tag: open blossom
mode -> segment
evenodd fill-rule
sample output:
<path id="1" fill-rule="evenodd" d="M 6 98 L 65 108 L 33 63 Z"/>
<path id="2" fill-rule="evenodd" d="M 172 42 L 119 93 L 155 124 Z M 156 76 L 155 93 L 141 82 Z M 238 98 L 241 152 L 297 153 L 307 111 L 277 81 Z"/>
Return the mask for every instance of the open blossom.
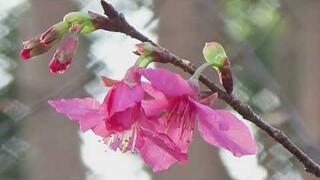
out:
<path id="1" fill-rule="evenodd" d="M 210 144 L 223 148 L 232 152 L 234 156 L 250 155 L 256 153 L 256 145 L 246 125 L 229 112 L 224 110 L 214 110 L 204 104 L 211 104 L 214 100 L 216 95 L 212 95 L 206 99 L 199 101 L 197 98 L 198 87 L 180 77 L 179 75 L 163 69 L 148 69 L 140 72 L 144 77 L 149 80 L 152 86 L 164 94 L 162 95 L 155 95 L 153 100 L 143 101 L 142 105 L 146 114 L 147 118 L 159 118 L 162 123 L 162 126 L 166 127 L 162 133 L 168 134 L 169 137 L 178 144 L 182 145 L 182 148 L 186 148 L 193 138 L 194 129 L 196 118 L 197 116 L 199 120 L 198 127 L 200 134 L 204 140 Z"/>
<path id="2" fill-rule="evenodd" d="M 79 35 L 75 34 L 65 40 L 58 48 L 53 56 L 53 57 L 49 65 L 50 71 L 54 73 L 58 72 L 62 72 L 66 70 L 69 66 L 76 51 L 77 47 L 79 43 L 78 36 Z"/>
<path id="3" fill-rule="evenodd" d="M 124 152 L 129 151 L 138 152 L 145 162 L 153 167 L 153 171 L 158 171 L 166 169 L 171 166 L 174 162 L 185 162 L 187 159 L 186 151 L 183 151 L 167 134 L 155 131 L 154 129 L 158 129 L 157 121 L 147 119 L 141 104 L 146 95 L 146 91 L 152 91 L 156 92 L 156 90 L 152 90 L 152 86 L 141 82 L 141 75 L 137 72 L 142 69 L 134 66 L 128 70 L 124 78 L 119 81 L 111 80 L 105 77 L 103 80 L 108 86 L 112 85 L 111 89 L 106 96 L 102 104 L 91 98 L 77 99 L 65 99 L 53 101 L 49 101 L 49 104 L 55 108 L 59 112 L 66 114 L 72 120 L 79 120 L 81 131 L 86 131 L 90 129 L 96 134 L 104 138 L 107 145 L 114 150 L 119 149 Z"/>

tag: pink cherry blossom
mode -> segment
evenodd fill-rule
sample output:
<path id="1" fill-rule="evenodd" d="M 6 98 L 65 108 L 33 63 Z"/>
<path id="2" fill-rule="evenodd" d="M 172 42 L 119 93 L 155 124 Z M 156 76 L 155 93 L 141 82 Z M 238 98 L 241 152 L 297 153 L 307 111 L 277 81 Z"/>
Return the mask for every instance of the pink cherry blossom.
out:
<path id="1" fill-rule="evenodd" d="M 164 94 L 160 96 L 158 91 L 153 100 L 142 101 L 142 106 L 146 114 L 147 118 L 158 118 L 166 128 L 160 128 L 165 130 L 161 132 L 166 134 L 177 144 L 184 150 L 193 139 L 194 127 L 196 123 L 196 118 L 199 118 L 198 127 L 200 134 L 206 142 L 215 146 L 223 148 L 233 153 L 233 155 L 239 157 L 245 155 L 256 154 L 256 144 L 247 126 L 234 115 L 226 110 L 214 110 L 200 102 L 206 102 L 206 104 L 210 104 L 215 98 L 216 94 L 213 95 L 204 100 L 200 101 L 197 98 L 198 87 L 187 81 L 179 75 L 163 69 L 148 69 L 139 72 L 151 83 L 151 85 Z"/>
<path id="2" fill-rule="evenodd" d="M 158 121 L 153 119 L 147 119 L 141 104 L 142 100 L 146 97 L 146 91 L 156 92 L 151 85 L 141 82 L 141 75 L 137 72 L 142 69 L 134 66 L 128 70 L 125 76 L 122 80 L 118 81 L 103 77 L 103 81 L 112 86 L 105 98 L 102 104 L 91 98 L 77 99 L 65 99 L 53 101 L 49 101 L 49 104 L 53 106 L 57 111 L 66 114 L 72 120 L 78 120 L 82 131 L 92 130 L 95 134 L 104 138 L 105 142 L 111 149 L 115 150 L 119 149 L 123 152 L 129 151 L 138 152 L 145 162 L 153 167 L 153 171 L 158 171 L 166 169 L 176 162 L 184 163 L 187 159 L 186 149 L 182 150 L 180 145 L 175 143 L 167 134 L 155 131 L 159 129 Z"/>

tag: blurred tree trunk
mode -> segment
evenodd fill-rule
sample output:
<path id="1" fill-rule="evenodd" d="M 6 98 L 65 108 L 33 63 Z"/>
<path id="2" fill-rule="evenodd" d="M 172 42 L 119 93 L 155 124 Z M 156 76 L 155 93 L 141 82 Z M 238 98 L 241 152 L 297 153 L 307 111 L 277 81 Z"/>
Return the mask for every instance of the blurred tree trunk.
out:
<path id="1" fill-rule="evenodd" d="M 183 1 L 166 1 L 160 0 L 156 2 L 156 13 L 159 17 L 158 33 L 159 37 L 159 43 L 163 46 L 181 57 L 189 60 L 198 66 L 204 62 L 202 54 L 202 49 L 206 41 L 214 40 L 222 42 L 221 35 L 218 31 L 219 23 L 218 18 L 210 15 L 217 13 L 214 0 L 206 1 L 193 1 L 189 0 Z M 197 132 L 196 135 L 189 153 L 189 160 L 187 164 L 172 167 L 168 170 L 154 175 L 154 179 L 230 179 L 222 163 L 218 154 L 218 149 L 204 142 Z M 182 71 L 171 66 L 166 65 L 169 69 L 182 73 Z M 215 76 L 213 74 L 206 74 L 210 77 Z M 190 77 L 185 74 L 186 78 Z M 197 127 L 194 128 L 197 131 Z"/>
<path id="2" fill-rule="evenodd" d="M 280 83 L 285 89 L 285 91 L 295 103 L 295 105 L 299 110 L 303 118 L 302 120 L 309 132 L 317 141 L 319 146 L 320 138 L 320 125 L 319 121 L 320 113 L 320 103 L 319 99 L 320 91 L 320 75 L 319 71 L 320 67 L 320 60 L 319 62 L 320 53 L 319 49 L 320 45 L 320 25 L 319 21 L 320 15 L 320 1 L 313 0 L 309 1 L 290 0 L 282 1 L 282 11 L 285 23 L 282 42 L 279 47 L 279 57 L 278 74 Z M 315 177 L 307 173 L 303 173 L 305 179 L 316 179 Z"/>
<path id="3" fill-rule="evenodd" d="M 56 74 L 50 74 L 48 67 L 49 62 L 54 52 L 55 48 L 46 54 L 26 62 L 19 61 L 19 65 L 17 70 L 15 87 L 17 98 L 23 103 L 30 106 L 35 104 L 32 110 L 36 110 L 25 119 L 22 125 L 22 132 L 26 140 L 30 146 L 26 156 L 26 160 L 24 163 L 25 179 L 85 179 L 85 170 L 80 155 L 80 140 L 78 134 L 78 127 L 77 123 L 68 121 L 66 117 L 57 113 L 47 104 L 48 96 L 67 85 L 74 84 L 79 87 L 73 87 L 79 89 L 72 97 L 83 96 L 85 92 L 80 92 L 82 89 L 77 82 L 74 82 L 74 78 L 85 72 L 84 63 L 80 57 L 85 57 L 84 53 L 79 50 L 69 70 L 64 75 Z M 35 35 L 42 32 L 55 23 L 61 21 L 64 15 L 71 11 L 75 11 L 75 7 L 71 0 L 58 1 L 40 0 L 29 0 L 30 8 L 23 15 L 20 22 L 21 36 L 21 41 L 29 39 Z M 56 99 L 65 98 L 67 89 L 66 87 L 54 95 Z M 39 104 L 36 103 L 42 99 L 44 100 Z"/>

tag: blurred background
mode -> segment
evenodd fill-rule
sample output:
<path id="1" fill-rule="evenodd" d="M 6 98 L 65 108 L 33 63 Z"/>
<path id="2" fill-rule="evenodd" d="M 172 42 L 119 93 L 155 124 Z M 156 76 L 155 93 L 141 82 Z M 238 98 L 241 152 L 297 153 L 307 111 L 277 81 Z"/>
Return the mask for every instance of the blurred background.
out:
<path id="1" fill-rule="evenodd" d="M 135 155 L 112 152 L 96 137 L 90 132 L 83 134 L 79 132 L 78 124 L 70 121 L 64 116 L 55 112 L 46 102 L 50 99 L 56 99 L 93 96 L 101 101 L 108 89 L 99 84 L 99 76 L 103 75 L 115 78 L 121 78 L 128 67 L 132 65 L 137 58 L 132 52 L 137 41 L 122 34 L 99 31 L 80 38 L 80 47 L 69 70 L 63 74 L 49 74 L 48 65 L 54 50 L 29 61 L 22 61 L 19 56 L 23 42 L 42 32 L 55 23 L 60 22 L 65 14 L 72 11 L 91 11 L 103 13 L 98 0 L 0 0 L 0 165 L 0 179 L 35 179 L 39 180 L 82 179 L 94 180 L 99 179 L 152 179 L 156 180 L 167 179 L 215 179 L 258 180 L 262 179 L 283 180 L 315 179 L 312 175 L 305 173 L 301 164 L 284 149 L 252 124 L 248 122 L 258 142 L 259 152 L 256 156 L 235 158 L 229 153 L 206 144 L 197 134 L 190 150 L 190 161 L 185 165 L 174 165 L 168 170 L 155 174 Z M 314 0 L 133 0 L 129 1 L 109 0 L 113 5 L 126 16 L 129 22 L 139 30 L 179 56 L 198 65 L 203 64 L 202 49 L 206 41 L 217 41 L 223 44 L 231 60 L 235 81 L 234 93 L 238 98 L 252 106 L 257 113 L 274 126 L 283 130 L 300 147 L 316 161 L 320 164 L 320 133 L 319 129 L 320 105 L 319 93 L 320 89 L 320 49 L 320 0 Z M 207 75 L 217 82 L 217 74 L 208 70 Z M 219 107 L 226 106 L 220 102 Z"/>

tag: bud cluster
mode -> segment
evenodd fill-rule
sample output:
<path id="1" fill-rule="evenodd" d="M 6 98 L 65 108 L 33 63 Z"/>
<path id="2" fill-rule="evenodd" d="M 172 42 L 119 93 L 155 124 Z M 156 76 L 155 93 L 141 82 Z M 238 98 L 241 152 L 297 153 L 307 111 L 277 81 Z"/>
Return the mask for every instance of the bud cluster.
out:
<path id="1" fill-rule="evenodd" d="M 80 33 L 88 33 L 92 32 L 97 29 L 94 25 L 94 20 L 88 13 L 78 12 L 71 12 L 64 17 L 62 21 L 52 26 L 41 34 L 37 35 L 30 40 L 23 43 L 23 48 L 20 55 L 22 59 L 27 60 L 38 56 L 45 53 L 51 49 L 55 45 L 59 43 L 67 32 L 71 32 L 71 35 L 64 40 L 57 49 L 51 61 L 49 66 L 51 72 L 55 73 L 59 72 L 60 73 L 64 72 L 67 69 L 71 62 L 76 50 L 79 43 L 78 37 Z"/>

